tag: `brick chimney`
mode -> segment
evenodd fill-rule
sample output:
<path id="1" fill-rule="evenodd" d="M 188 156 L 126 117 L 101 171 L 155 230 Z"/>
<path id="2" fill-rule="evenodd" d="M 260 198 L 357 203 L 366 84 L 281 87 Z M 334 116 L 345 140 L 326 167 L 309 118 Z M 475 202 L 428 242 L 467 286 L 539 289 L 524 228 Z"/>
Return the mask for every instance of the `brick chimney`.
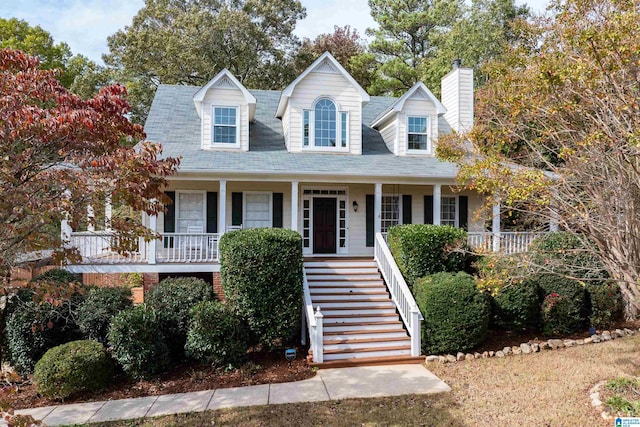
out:
<path id="1" fill-rule="evenodd" d="M 468 132 L 473 126 L 474 103 L 473 96 L 473 69 L 462 67 L 460 58 L 452 61 L 453 69 L 441 80 L 441 92 L 442 102 L 447 110 L 444 117 L 454 131 L 461 133 Z"/>

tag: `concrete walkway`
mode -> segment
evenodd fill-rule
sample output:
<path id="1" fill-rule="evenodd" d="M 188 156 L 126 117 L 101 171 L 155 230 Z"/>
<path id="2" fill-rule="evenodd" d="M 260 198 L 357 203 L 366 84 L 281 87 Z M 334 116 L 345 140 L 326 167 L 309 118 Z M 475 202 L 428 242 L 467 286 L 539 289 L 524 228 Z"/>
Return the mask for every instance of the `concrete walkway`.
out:
<path id="1" fill-rule="evenodd" d="M 413 394 L 424 394 L 450 391 L 451 388 L 420 364 L 361 367 L 319 370 L 314 378 L 295 382 L 220 389 L 186 393 L 108 401 L 83 403 L 36 408 L 15 411 L 19 414 L 28 414 L 50 426 L 64 425 L 139 418 L 244 406 L 336 400 L 351 398 L 366 398 Z"/>

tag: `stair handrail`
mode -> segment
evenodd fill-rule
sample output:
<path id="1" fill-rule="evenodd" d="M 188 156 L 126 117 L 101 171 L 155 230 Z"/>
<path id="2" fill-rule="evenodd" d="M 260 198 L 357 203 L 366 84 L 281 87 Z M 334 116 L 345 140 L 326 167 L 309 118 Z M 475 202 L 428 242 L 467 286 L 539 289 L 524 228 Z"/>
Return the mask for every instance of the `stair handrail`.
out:
<path id="1" fill-rule="evenodd" d="M 420 322 L 424 319 L 410 290 L 398 267 L 384 238 L 381 233 L 376 233 L 374 248 L 374 258 L 382 275 L 386 285 L 411 338 L 411 355 L 415 357 L 420 356 L 421 352 L 421 343 L 420 345 L 421 333 Z"/>
<path id="2" fill-rule="evenodd" d="M 316 307 L 318 311 L 314 312 L 312 301 L 305 268 L 303 267 L 303 277 L 304 319 L 306 320 L 310 341 L 309 343 L 313 358 L 313 362 L 318 363 L 323 363 L 323 316 L 320 311 L 320 306 Z M 305 342 L 303 338 L 303 345 Z"/>

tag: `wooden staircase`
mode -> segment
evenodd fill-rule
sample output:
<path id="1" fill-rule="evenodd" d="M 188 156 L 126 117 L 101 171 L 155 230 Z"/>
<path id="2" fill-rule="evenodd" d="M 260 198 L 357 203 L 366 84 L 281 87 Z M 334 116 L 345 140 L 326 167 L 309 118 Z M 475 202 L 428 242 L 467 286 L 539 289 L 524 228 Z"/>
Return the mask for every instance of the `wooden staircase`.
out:
<path id="1" fill-rule="evenodd" d="M 398 314 L 374 260 L 365 258 L 339 258 L 317 259 L 312 258 L 305 261 L 306 274 L 314 309 L 319 306 L 323 316 L 323 363 L 315 366 L 329 367 L 371 365 L 404 363 L 420 363 L 424 361 L 424 357 L 411 357 L 411 341 Z"/>

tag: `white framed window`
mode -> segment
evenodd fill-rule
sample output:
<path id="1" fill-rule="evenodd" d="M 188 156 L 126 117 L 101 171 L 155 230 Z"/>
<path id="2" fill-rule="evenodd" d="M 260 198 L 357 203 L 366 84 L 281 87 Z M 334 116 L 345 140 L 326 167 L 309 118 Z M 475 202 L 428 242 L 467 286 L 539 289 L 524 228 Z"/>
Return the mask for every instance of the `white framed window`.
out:
<path id="1" fill-rule="evenodd" d="M 243 228 L 268 228 L 272 227 L 272 201 L 273 197 L 271 192 L 244 192 L 243 215 Z"/>
<path id="2" fill-rule="evenodd" d="M 414 152 L 428 153 L 431 151 L 430 140 L 428 132 L 429 128 L 429 118 L 426 116 L 407 116 L 407 151 Z"/>
<path id="3" fill-rule="evenodd" d="M 239 147 L 240 143 L 239 127 L 239 108 L 230 106 L 212 106 L 212 138 L 211 143 L 216 146 L 231 147 Z"/>
<path id="4" fill-rule="evenodd" d="M 324 150 L 347 150 L 349 133 L 348 131 L 349 121 L 349 114 L 345 111 L 339 111 L 335 102 L 328 98 L 320 98 L 314 105 L 312 109 L 303 110 L 302 127 L 303 147 Z"/>
<path id="5" fill-rule="evenodd" d="M 383 195 L 381 202 L 381 232 L 386 233 L 391 226 L 401 224 L 402 212 L 401 200 L 403 199 L 398 195 Z"/>
<path id="6" fill-rule="evenodd" d="M 441 225 L 448 225 L 456 227 L 458 226 L 457 211 L 457 196 L 441 196 Z"/>
<path id="7" fill-rule="evenodd" d="M 176 233 L 204 233 L 206 224 L 206 192 L 200 191 L 176 191 Z"/>

